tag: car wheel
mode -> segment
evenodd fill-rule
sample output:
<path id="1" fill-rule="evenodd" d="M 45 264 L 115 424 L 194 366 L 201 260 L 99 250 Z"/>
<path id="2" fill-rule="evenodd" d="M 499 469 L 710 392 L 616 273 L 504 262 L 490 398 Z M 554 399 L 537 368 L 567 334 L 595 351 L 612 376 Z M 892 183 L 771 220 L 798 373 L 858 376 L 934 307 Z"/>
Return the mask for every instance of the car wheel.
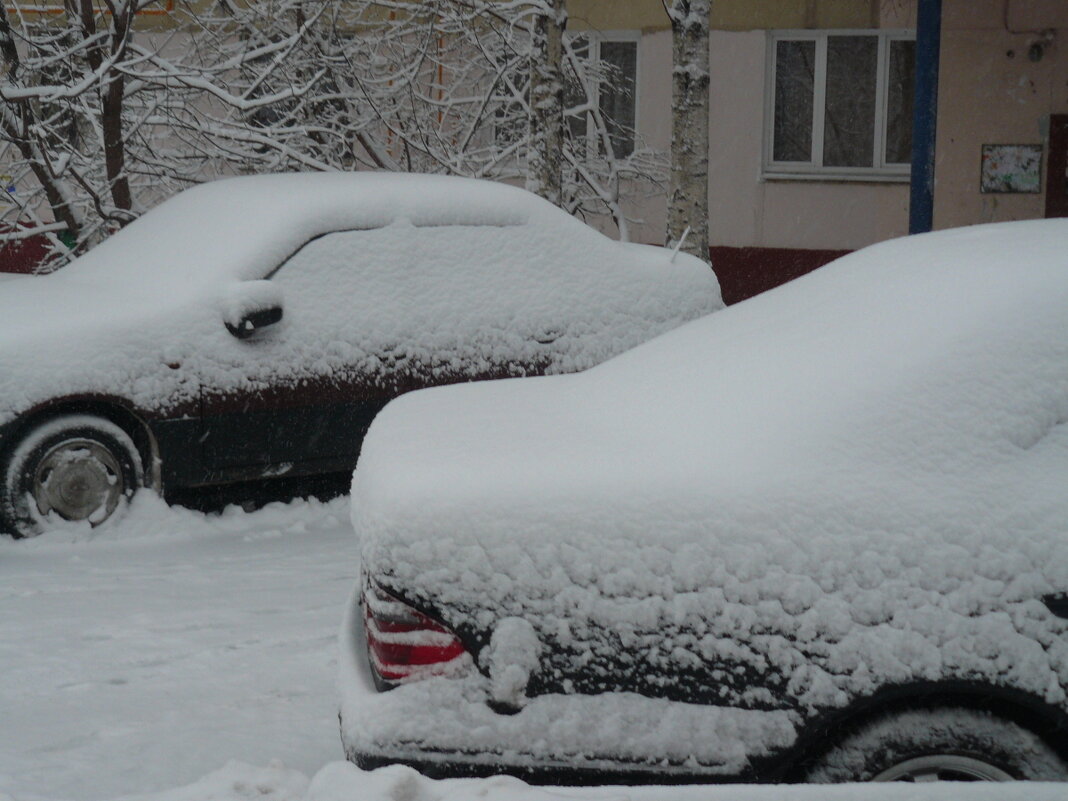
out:
<path id="1" fill-rule="evenodd" d="M 70 522 L 96 526 L 120 516 L 132 494 L 145 484 L 141 457 L 134 443 L 124 430 L 107 420 L 89 415 L 71 415 L 53 419 L 35 428 L 16 445 L 0 468 L 0 523 L 3 529 L 19 537 L 35 536 L 50 526 Z"/>
<path id="2" fill-rule="evenodd" d="M 1062 780 L 1068 778 L 1068 767 L 1040 738 L 1017 724 L 984 712 L 968 709 L 940 708 L 900 712 L 880 718 L 849 736 L 825 753 L 809 771 L 807 780 L 813 782 L 898 781 L 910 782 L 953 781 Z"/>

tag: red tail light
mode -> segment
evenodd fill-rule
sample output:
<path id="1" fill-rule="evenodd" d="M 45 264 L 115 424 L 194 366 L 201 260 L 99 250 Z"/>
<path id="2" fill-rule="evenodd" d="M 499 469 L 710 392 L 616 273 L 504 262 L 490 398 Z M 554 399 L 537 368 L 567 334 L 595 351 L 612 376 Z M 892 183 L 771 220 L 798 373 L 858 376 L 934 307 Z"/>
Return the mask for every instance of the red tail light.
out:
<path id="1" fill-rule="evenodd" d="M 471 658 L 459 638 L 445 627 L 372 584 L 368 583 L 363 592 L 363 611 L 366 635 L 371 665 L 380 685 L 391 686 L 434 676 L 457 675 L 465 671 L 471 663 Z"/>

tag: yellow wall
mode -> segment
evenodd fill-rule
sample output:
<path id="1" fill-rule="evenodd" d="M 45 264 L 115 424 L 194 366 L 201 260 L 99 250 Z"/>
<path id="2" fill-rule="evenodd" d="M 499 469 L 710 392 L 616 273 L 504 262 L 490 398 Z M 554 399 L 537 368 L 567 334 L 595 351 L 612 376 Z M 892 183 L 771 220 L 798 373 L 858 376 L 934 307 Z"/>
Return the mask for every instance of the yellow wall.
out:
<path id="1" fill-rule="evenodd" d="M 644 30 L 649 31 L 670 28 L 670 24 L 662 4 L 661 0 L 567 0 L 568 30 Z"/>
<path id="2" fill-rule="evenodd" d="M 712 0 L 712 27 L 718 30 L 737 31 L 765 29 L 821 28 L 870 28 L 879 26 L 879 0 Z M 658 30 L 670 27 L 661 0 L 568 0 L 569 28 L 575 30 L 592 29 L 605 30 Z"/>

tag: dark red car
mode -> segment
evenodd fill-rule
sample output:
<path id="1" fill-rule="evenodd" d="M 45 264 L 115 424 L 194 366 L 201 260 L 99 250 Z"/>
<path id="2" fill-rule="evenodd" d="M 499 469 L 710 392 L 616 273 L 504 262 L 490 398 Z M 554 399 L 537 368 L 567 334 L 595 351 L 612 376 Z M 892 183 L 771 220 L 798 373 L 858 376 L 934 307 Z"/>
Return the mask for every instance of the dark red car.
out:
<path id="1" fill-rule="evenodd" d="M 21 537 L 65 521 L 99 524 L 113 517 L 137 487 L 166 492 L 254 479 L 350 471 L 355 463 L 363 433 L 386 401 L 415 388 L 478 379 L 578 371 L 722 305 L 715 276 L 701 261 L 658 248 L 614 242 L 529 193 L 504 185 L 456 178 L 366 173 L 257 176 L 205 184 L 172 198 L 54 275 L 14 278 L 0 283 L 0 530 Z"/>

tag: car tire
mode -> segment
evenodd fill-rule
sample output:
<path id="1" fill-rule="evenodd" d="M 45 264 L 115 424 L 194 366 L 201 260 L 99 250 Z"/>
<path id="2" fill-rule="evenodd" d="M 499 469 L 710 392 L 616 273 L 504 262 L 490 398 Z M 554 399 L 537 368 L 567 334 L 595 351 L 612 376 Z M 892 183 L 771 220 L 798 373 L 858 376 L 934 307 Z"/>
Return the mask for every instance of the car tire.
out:
<path id="1" fill-rule="evenodd" d="M 120 427 L 105 419 L 89 415 L 69 415 L 52 419 L 35 427 L 13 447 L 0 466 L 0 529 L 18 538 L 34 536 L 48 528 L 67 524 L 98 526 L 120 518 L 133 494 L 146 483 L 141 456 L 130 436 Z"/>
<path id="2" fill-rule="evenodd" d="M 1036 735 L 1015 723 L 982 711 L 959 708 L 936 708 L 904 711 L 879 718 L 844 739 L 824 754 L 808 772 L 807 781 L 818 783 L 876 781 L 992 781 L 1025 780 L 1058 781 L 1068 779 L 1068 766 Z"/>

